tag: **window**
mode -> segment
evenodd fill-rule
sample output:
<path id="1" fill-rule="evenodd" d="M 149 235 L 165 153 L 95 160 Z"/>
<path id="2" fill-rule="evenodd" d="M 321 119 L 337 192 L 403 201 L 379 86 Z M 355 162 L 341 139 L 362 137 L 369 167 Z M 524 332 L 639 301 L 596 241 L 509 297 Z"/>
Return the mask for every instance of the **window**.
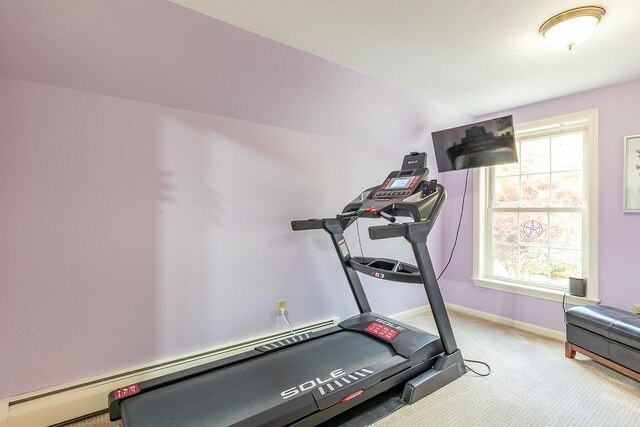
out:
<path id="1" fill-rule="evenodd" d="M 474 179 L 474 282 L 480 286 L 559 301 L 568 289 L 568 277 L 584 277 L 587 283 L 587 298 L 579 298 L 581 303 L 597 300 L 597 109 L 584 112 L 516 125 L 515 129 L 519 163 L 475 170 Z"/>

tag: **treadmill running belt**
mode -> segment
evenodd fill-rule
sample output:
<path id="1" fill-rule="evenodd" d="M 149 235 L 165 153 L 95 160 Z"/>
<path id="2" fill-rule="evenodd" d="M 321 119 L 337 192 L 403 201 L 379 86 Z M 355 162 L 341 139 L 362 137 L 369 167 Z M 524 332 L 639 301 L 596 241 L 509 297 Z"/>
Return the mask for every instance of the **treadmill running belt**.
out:
<path id="1" fill-rule="evenodd" d="M 126 399 L 121 403 L 122 418 L 126 426 L 161 426 L 166 425 L 186 427 L 194 426 L 221 426 L 233 424 L 260 413 L 286 401 L 281 394 L 285 390 L 297 387 L 317 378 L 327 379 L 333 371 L 340 369 L 346 373 L 381 362 L 395 355 L 390 347 L 374 338 L 355 332 L 344 331 L 313 340 L 255 359 L 195 377 Z M 303 392 L 309 393 L 313 388 Z"/>

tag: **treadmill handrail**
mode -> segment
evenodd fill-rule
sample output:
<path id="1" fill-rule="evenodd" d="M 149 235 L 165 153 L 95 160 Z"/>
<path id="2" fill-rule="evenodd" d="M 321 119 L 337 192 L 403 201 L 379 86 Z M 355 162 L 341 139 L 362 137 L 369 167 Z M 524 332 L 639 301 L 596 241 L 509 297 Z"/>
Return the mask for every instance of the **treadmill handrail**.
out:
<path id="1" fill-rule="evenodd" d="M 314 218 L 313 219 L 301 220 L 291 220 L 291 227 L 293 231 L 309 230 L 316 229 L 323 229 L 323 220 Z"/>
<path id="2" fill-rule="evenodd" d="M 333 217 L 335 218 L 321 218 L 323 219 L 314 218 L 303 220 L 291 220 L 291 227 L 293 231 L 299 231 L 319 229 L 323 229 L 330 234 L 342 234 L 355 220 L 355 215 L 350 215 L 343 218 Z"/>
<path id="3" fill-rule="evenodd" d="M 370 240 L 376 240 L 399 237 L 406 237 L 406 224 L 389 224 L 387 225 L 383 225 L 371 226 L 368 228 Z"/>

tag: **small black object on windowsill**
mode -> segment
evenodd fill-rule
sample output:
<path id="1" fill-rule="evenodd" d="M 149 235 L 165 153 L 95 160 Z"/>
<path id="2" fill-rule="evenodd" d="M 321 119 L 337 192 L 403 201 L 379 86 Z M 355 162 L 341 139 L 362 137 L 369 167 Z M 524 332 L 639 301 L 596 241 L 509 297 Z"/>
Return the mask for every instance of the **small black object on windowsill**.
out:
<path id="1" fill-rule="evenodd" d="M 586 297 L 586 283 L 585 279 L 581 278 L 569 277 L 569 293 L 573 296 L 582 297 Z"/>

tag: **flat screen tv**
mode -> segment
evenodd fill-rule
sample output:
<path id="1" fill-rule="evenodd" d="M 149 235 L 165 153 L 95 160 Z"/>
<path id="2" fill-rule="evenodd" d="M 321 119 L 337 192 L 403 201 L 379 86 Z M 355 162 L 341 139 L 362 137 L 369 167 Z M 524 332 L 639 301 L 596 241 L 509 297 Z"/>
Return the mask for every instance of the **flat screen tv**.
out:
<path id="1" fill-rule="evenodd" d="M 512 115 L 492 119 L 432 133 L 432 137 L 438 170 L 442 172 L 512 163 L 518 162 L 515 142 Z"/>

